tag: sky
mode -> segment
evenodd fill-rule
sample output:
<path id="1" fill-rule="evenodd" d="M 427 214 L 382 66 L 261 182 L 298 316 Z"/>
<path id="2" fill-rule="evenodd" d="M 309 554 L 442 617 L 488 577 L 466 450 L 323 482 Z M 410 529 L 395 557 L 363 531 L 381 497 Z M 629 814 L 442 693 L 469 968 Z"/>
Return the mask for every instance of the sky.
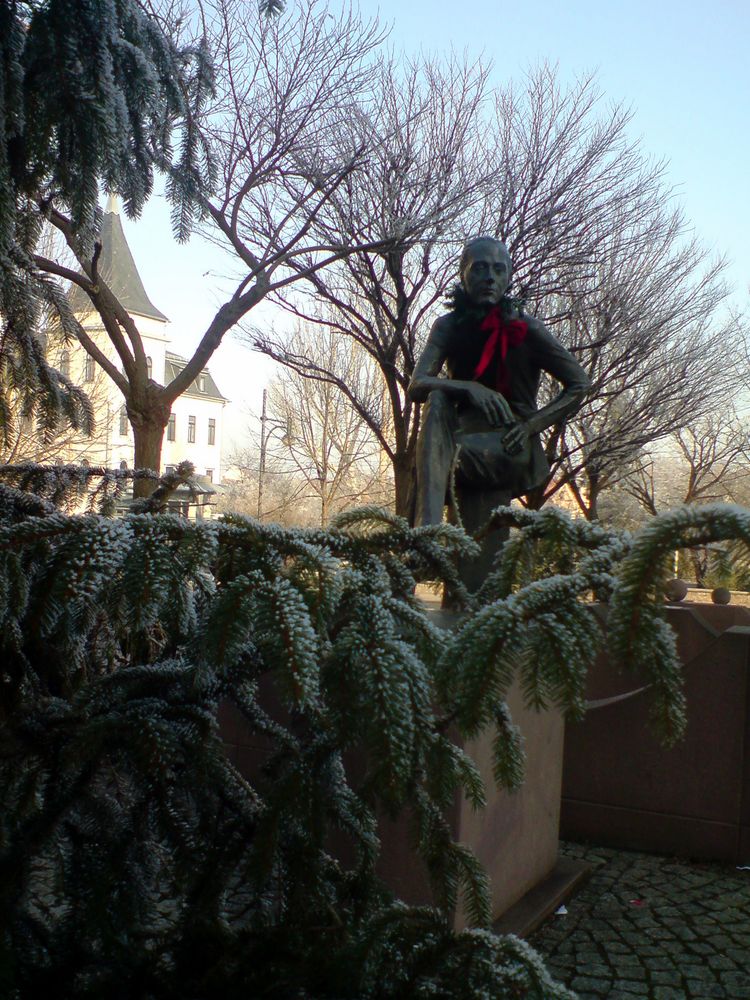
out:
<path id="1" fill-rule="evenodd" d="M 594 71 L 605 102 L 621 102 L 632 109 L 630 136 L 641 139 L 643 151 L 668 163 L 667 176 L 702 242 L 732 261 L 728 275 L 735 287 L 737 304 L 746 305 L 750 289 L 750 4 L 745 0 L 714 0 L 713 4 L 691 0 L 631 0 L 529 0 L 503 5 L 485 0 L 449 4 L 438 0 L 361 0 L 360 11 L 390 26 L 390 45 L 396 52 L 438 54 L 456 50 L 493 62 L 493 82 L 521 81 L 525 72 L 544 61 L 557 65 L 563 84 Z M 170 319 L 174 350 L 189 355 L 220 301 L 222 267 L 212 248 L 195 240 L 182 248 L 172 241 L 168 209 L 161 194 L 155 194 L 138 223 L 122 218 L 127 237 L 151 299 Z M 275 370 L 272 363 L 229 337 L 209 364 L 219 386 L 232 402 L 227 412 L 229 434 L 240 447 L 253 411 L 259 412 L 262 389 Z M 255 324 L 274 321 L 273 309 L 260 306 L 250 317 Z"/>

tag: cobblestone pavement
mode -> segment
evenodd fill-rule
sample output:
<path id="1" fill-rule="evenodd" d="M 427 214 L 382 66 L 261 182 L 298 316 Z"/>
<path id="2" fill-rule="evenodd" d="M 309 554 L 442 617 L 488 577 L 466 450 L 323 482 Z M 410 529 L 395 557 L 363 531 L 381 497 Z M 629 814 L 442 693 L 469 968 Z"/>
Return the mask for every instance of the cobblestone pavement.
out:
<path id="1" fill-rule="evenodd" d="M 709 863 L 692 863 L 645 854 L 566 844 L 562 852 L 593 864 L 592 877 L 567 904 L 567 914 L 555 915 L 532 936 L 531 943 L 543 954 L 554 976 L 577 992 L 581 1000 L 635 1000 L 701 1000 L 750 998 L 750 871 L 740 871 L 731 866 Z"/>

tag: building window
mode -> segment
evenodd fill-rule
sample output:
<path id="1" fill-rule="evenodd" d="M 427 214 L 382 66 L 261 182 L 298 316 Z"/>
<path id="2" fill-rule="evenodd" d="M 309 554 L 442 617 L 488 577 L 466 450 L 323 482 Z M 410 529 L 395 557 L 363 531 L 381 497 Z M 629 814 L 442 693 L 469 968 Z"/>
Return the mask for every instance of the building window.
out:
<path id="1" fill-rule="evenodd" d="M 172 465 L 167 465 L 165 468 L 165 473 L 168 474 L 173 474 L 176 470 L 176 466 Z"/>
<path id="2" fill-rule="evenodd" d="M 121 471 L 125 471 L 128 469 L 128 465 L 126 461 L 124 460 L 122 461 L 121 461 L 119 466 L 120 470 Z"/>
<path id="3" fill-rule="evenodd" d="M 198 382 L 200 392 L 205 393 L 206 391 L 206 378 L 205 374 L 200 374 Z"/>
<path id="4" fill-rule="evenodd" d="M 188 421 L 188 433 L 187 437 L 188 443 L 195 443 L 196 437 L 196 416 L 189 416 Z"/>
<path id="5" fill-rule="evenodd" d="M 208 445 L 215 445 L 216 433 L 216 422 L 215 418 L 209 418 L 208 423 Z"/>
<path id="6" fill-rule="evenodd" d="M 206 470 L 206 476 L 209 482 L 213 482 L 214 473 L 214 469 L 208 468 Z"/>
<path id="7" fill-rule="evenodd" d="M 128 419 L 126 406 L 122 406 L 120 409 L 119 418 L 119 432 L 121 436 L 127 436 L 128 432 Z"/>
<path id="8" fill-rule="evenodd" d="M 174 413 L 170 413 L 167 428 L 167 440 L 173 442 L 176 440 L 176 416 Z"/>
<path id="9" fill-rule="evenodd" d="M 66 377 L 70 377 L 70 356 L 68 350 L 63 350 L 60 356 L 60 373 Z"/>
<path id="10" fill-rule="evenodd" d="M 87 355 L 85 360 L 84 381 L 89 382 L 94 381 L 95 373 L 95 362 L 93 357 Z"/>
<path id="11" fill-rule="evenodd" d="M 149 355 L 146 359 L 147 371 L 147 376 L 150 380 L 152 378 L 153 368 L 153 364 L 152 359 Z"/>

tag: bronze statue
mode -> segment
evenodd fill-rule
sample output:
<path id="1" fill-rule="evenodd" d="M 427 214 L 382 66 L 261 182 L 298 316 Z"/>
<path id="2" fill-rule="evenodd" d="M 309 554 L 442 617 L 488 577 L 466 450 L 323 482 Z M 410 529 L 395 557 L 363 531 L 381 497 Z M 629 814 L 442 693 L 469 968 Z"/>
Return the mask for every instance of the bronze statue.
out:
<path id="1" fill-rule="evenodd" d="M 590 379 L 576 360 L 537 318 L 528 317 L 508 294 L 511 276 L 511 259 L 504 244 L 487 236 L 468 241 L 460 262 L 460 283 L 453 292 L 453 309 L 437 319 L 415 368 L 408 392 L 413 401 L 425 403 L 417 451 L 417 525 L 442 522 L 452 470 L 455 476 L 459 513 L 467 531 L 475 531 L 486 522 L 492 510 L 525 493 L 543 481 L 550 470 L 539 438 L 540 432 L 575 412 L 590 388 Z M 500 532 L 485 541 L 480 559 L 462 568 L 462 578 L 471 591 L 482 583 L 505 537 Z M 562 390 L 549 404 L 537 410 L 537 394 L 542 370 L 561 382 Z M 444 367 L 448 377 L 438 377 Z"/>

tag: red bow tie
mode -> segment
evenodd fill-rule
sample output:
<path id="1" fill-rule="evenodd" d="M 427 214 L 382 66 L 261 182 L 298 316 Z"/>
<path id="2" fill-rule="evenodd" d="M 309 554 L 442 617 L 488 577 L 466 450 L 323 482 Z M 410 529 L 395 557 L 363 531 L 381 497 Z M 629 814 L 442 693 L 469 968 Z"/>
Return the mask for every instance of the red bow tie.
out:
<path id="1" fill-rule="evenodd" d="M 489 366 L 492 360 L 499 354 L 496 366 L 496 389 L 506 396 L 510 387 L 508 373 L 505 362 L 509 347 L 515 347 L 522 343 L 527 333 L 528 328 L 527 323 L 521 320 L 503 320 L 499 306 L 494 306 L 479 326 L 481 330 L 489 333 L 480 358 L 473 375 L 474 379 L 479 379 Z"/>

